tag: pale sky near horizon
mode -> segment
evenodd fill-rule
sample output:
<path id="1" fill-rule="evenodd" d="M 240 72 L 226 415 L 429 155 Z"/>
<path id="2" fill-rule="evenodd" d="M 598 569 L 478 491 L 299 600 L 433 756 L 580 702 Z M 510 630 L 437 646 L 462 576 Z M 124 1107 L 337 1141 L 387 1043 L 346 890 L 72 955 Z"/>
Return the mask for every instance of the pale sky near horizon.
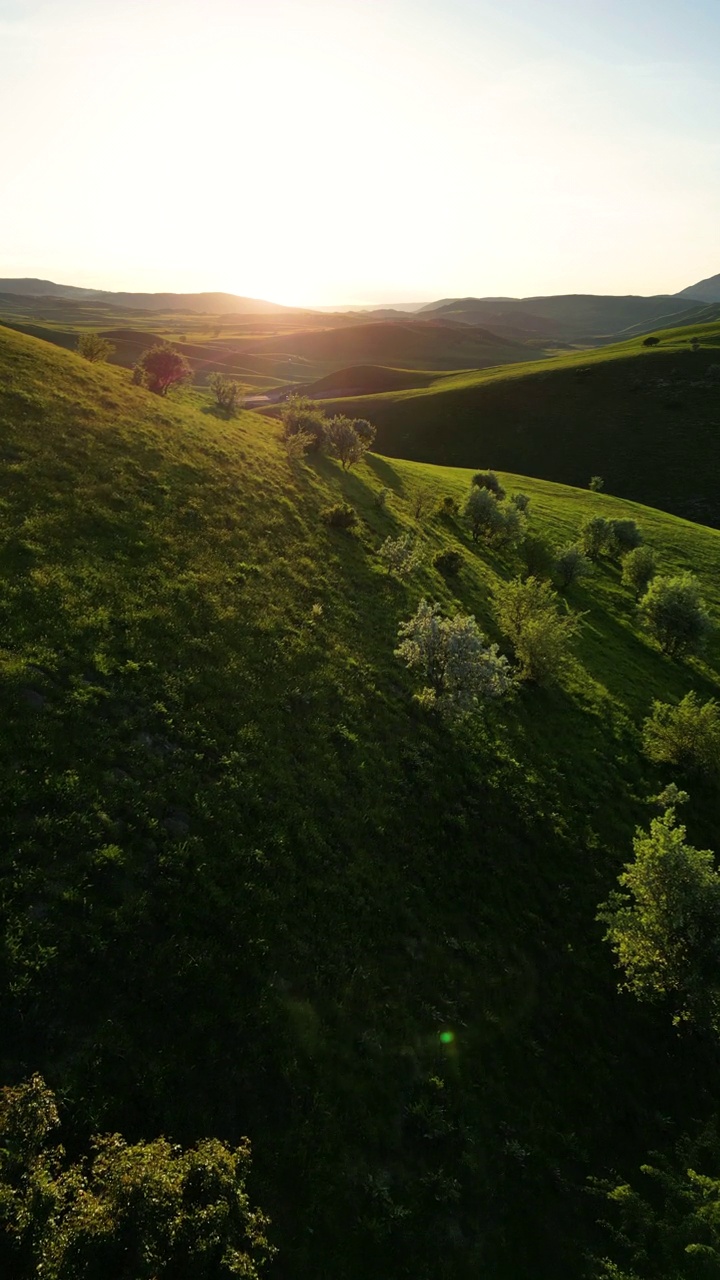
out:
<path id="1" fill-rule="evenodd" d="M 720 271 L 720 0 L 447 0 L 0 0 L 0 276 L 32 276 L 105 289 L 194 291 L 218 289 L 298 305 L 423 301 L 447 296 L 673 292 Z"/>

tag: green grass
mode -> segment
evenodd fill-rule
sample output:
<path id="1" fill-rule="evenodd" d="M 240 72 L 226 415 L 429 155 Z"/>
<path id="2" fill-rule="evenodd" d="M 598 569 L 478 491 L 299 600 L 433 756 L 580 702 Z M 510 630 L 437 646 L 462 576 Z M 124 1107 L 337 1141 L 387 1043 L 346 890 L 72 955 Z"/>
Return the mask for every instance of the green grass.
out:
<path id="1" fill-rule="evenodd" d="M 437 380 L 428 387 L 324 401 L 323 408 L 369 418 L 378 425 L 377 448 L 386 454 L 422 461 L 469 467 L 492 466 L 574 485 L 586 484 L 592 473 L 604 476 L 608 491 L 710 524 L 720 524 L 720 422 L 717 383 L 706 378 L 707 368 L 720 362 L 720 328 L 713 324 L 659 332 L 662 344 L 653 350 L 643 347 L 641 339 L 543 361 L 462 373 Z M 699 351 L 690 349 L 689 338 L 700 337 Z"/>
<path id="2" fill-rule="evenodd" d="M 393 656 L 398 626 L 424 595 L 477 615 L 492 636 L 491 593 L 518 570 L 518 561 L 473 547 L 461 523 L 435 513 L 444 495 L 464 495 L 469 474 L 371 455 L 348 475 L 326 458 L 291 464 L 272 421 L 247 413 L 227 422 L 131 385 L 127 370 L 89 365 L 73 354 L 0 329 L 2 575 L 0 579 L 1 862 L 0 1057 L 7 1082 L 40 1069 L 61 1098 L 72 1146 L 98 1129 L 120 1129 L 129 1137 L 251 1136 L 255 1170 L 250 1194 L 272 1214 L 278 1276 L 436 1280 L 580 1277 L 598 1211 L 584 1191 L 586 1174 L 631 1170 L 667 1139 L 666 1115 L 681 1127 L 702 1118 L 716 1101 L 716 1069 L 710 1050 L 616 992 L 616 976 L 594 915 L 630 851 L 634 826 L 652 815 L 646 800 L 670 779 L 639 754 L 639 727 L 652 699 L 719 692 L 718 637 L 702 659 L 670 663 L 641 632 L 617 568 L 604 563 L 569 602 L 585 614 L 576 660 L 557 689 L 526 690 L 454 733 L 421 713 L 412 700 L 413 681 Z M 635 516 L 667 569 L 693 567 L 718 617 L 720 533 L 606 496 L 508 475 L 505 483 L 530 493 L 532 530 L 561 544 L 589 511 Z M 384 537 L 415 528 L 426 543 L 426 565 L 405 585 L 387 576 L 376 555 Z M 705 846 L 717 841 L 719 793 L 693 778 L 687 816 L 691 838 Z M 341 499 L 355 506 L 360 522 L 351 534 L 328 530 L 319 513 Z M 459 547 L 465 566 L 454 584 L 432 569 L 432 553 Z"/>

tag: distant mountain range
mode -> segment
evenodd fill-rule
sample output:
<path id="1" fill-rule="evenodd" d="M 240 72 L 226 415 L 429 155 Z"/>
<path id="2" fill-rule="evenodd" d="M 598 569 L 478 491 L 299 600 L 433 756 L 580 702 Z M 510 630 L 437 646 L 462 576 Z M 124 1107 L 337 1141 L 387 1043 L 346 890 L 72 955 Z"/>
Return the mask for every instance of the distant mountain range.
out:
<path id="1" fill-rule="evenodd" d="M 123 312 L 149 313 L 203 314 L 215 317 L 277 317 L 287 327 L 300 327 L 331 328 L 336 326 L 406 321 L 412 308 L 412 321 L 487 329 L 504 342 L 551 347 L 574 345 L 591 346 L 678 324 L 695 324 L 715 318 L 706 309 L 720 303 L 720 273 L 675 293 L 650 296 L 576 294 L 518 298 L 496 297 L 445 298 L 425 304 L 391 304 L 369 308 L 301 309 L 223 292 L 183 293 L 116 292 L 65 285 L 42 279 L 0 279 L 0 315 L 21 322 L 52 319 L 66 324 L 107 322 Z M 383 358 L 381 352 L 345 352 L 346 362 L 354 364 Z"/>
<path id="2" fill-rule="evenodd" d="M 91 289 L 59 284 L 46 280 L 28 278 L 18 279 L 0 279 L 0 292 L 33 297 L 51 297 L 79 301 L 97 301 L 126 308 L 163 311 L 174 310 L 218 315 L 229 314 L 265 315 L 277 313 L 291 313 L 299 309 L 269 302 L 221 292 L 183 293 L 159 293 L 121 292 Z"/>

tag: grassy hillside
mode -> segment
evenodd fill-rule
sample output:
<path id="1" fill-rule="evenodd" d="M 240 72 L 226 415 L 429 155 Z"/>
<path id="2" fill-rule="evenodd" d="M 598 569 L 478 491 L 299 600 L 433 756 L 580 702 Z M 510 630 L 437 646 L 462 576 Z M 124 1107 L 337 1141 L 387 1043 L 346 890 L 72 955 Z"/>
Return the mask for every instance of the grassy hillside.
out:
<path id="1" fill-rule="evenodd" d="M 616 568 L 604 564 L 570 600 L 585 615 L 576 661 L 556 690 L 526 689 L 454 732 L 424 715 L 412 701 L 414 683 L 393 655 L 398 625 L 424 596 L 475 614 L 494 635 L 489 599 L 519 563 L 472 547 L 460 523 L 434 513 L 442 497 L 464 494 L 469 474 L 373 456 L 347 475 L 327 459 L 291 464 L 270 421 L 247 413 L 228 423 L 131 386 L 126 370 L 88 365 L 72 354 L 0 329 L 2 575 L 0 579 L 1 821 L 0 1065 L 6 1082 L 40 1069 L 60 1096 L 71 1146 L 99 1129 L 144 1136 L 252 1138 L 254 1171 L 251 1194 L 272 1215 L 278 1278 L 540 1280 L 582 1276 L 599 1209 L 585 1192 L 586 1175 L 632 1170 L 677 1127 L 699 1120 L 717 1103 L 717 1066 L 708 1048 L 622 995 L 595 917 L 666 774 L 639 755 L 639 726 L 652 698 L 720 691 L 720 640 L 699 660 L 672 664 L 641 633 Z M 720 615 L 720 533 L 604 496 L 506 475 L 505 483 L 530 493 L 533 530 L 561 543 L 589 511 L 637 517 L 666 568 L 695 567 L 716 615 Z M 383 538 L 417 526 L 427 545 L 425 564 L 406 585 L 387 576 L 376 556 Z M 692 839 L 713 847 L 720 817 L 717 790 L 693 781 L 686 815 Z M 319 513 L 340 498 L 356 507 L 360 523 L 350 534 L 329 529 Z M 465 567 L 452 585 L 430 565 L 433 552 L 459 547 Z"/>
<path id="2" fill-rule="evenodd" d="M 478 298 L 450 299 L 424 307 L 420 314 L 432 318 L 444 318 L 476 325 L 485 325 L 502 333 L 523 331 L 547 342 L 557 339 L 589 344 L 612 339 L 631 326 L 645 327 L 670 324 L 674 315 L 679 315 L 694 304 L 681 296 L 612 296 L 579 294 L 524 298 Z"/>
<path id="3" fill-rule="evenodd" d="M 254 353 L 282 352 L 299 356 L 316 366 L 325 365 L 327 373 L 341 365 L 378 362 L 386 365 L 412 368 L 453 369 L 493 365 L 543 356 L 541 348 L 529 349 L 526 345 L 502 338 L 483 328 L 415 320 L 401 322 L 389 321 L 362 323 L 264 338 L 251 346 Z"/>
<path id="4" fill-rule="evenodd" d="M 714 525 L 720 524 L 720 383 L 709 370 L 720 363 L 720 328 L 713 324 L 658 331 L 661 346 L 646 349 L 640 339 L 590 352 L 558 355 L 553 360 L 438 378 L 429 387 L 334 401 L 327 407 L 369 418 L 378 425 L 377 447 L 385 454 L 464 467 L 489 465 L 576 485 L 586 484 L 591 474 L 602 474 L 610 492 Z M 701 339 L 698 351 L 689 346 L 693 336 Z"/>

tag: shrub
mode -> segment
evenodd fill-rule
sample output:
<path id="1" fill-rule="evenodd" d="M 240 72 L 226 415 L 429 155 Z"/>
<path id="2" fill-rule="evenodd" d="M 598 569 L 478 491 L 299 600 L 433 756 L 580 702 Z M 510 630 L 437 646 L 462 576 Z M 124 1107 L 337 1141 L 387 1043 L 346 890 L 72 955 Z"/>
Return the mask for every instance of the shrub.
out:
<path id="1" fill-rule="evenodd" d="M 353 508 L 346 504 L 337 504 L 325 509 L 322 513 L 322 518 L 330 527 L 342 529 L 350 529 L 356 522 L 357 517 Z"/>
<path id="2" fill-rule="evenodd" d="M 288 458 L 292 461 L 301 461 L 305 456 L 314 446 L 315 438 L 311 433 L 301 430 L 289 435 L 283 436 L 283 442 Z"/>
<path id="3" fill-rule="evenodd" d="M 251 1205 L 246 1186 L 250 1168 L 250 1147 L 246 1138 L 235 1149 L 216 1139 L 204 1139 L 188 1150 L 161 1137 L 130 1145 L 118 1132 L 94 1137 L 90 1157 L 72 1164 L 56 1139 L 59 1117 L 55 1098 L 39 1074 L 26 1082 L 0 1090 L 0 1219 L 3 1229 L 3 1252 L 12 1250 L 11 1275 L 63 1280 L 106 1276 L 159 1277 L 242 1277 L 257 1280 L 275 1251 L 266 1240 L 267 1217 Z"/>
<path id="4" fill-rule="evenodd" d="M 522 553 L 526 568 L 526 576 L 532 576 L 536 578 L 545 578 L 550 575 L 553 565 L 553 552 L 548 544 L 542 537 L 526 535 L 522 544 Z"/>
<path id="5" fill-rule="evenodd" d="M 284 440 L 299 433 L 305 434 L 310 439 L 309 450 L 318 451 L 324 443 L 327 419 L 320 409 L 308 398 L 298 394 L 292 394 L 283 404 L 280 415 Z"/>
<path id="6" fill-rule="evenodd" d="M 463 513 L 470 523 L 473 540 L 477 542 L 482 536 L 487 541 L 496 545 L 511 544 L 520 540 L 525 526 L 525 519 L 521 512 L 512 503 L 496 499 L 488 488 L 472 485 Z"/>
<path id="7" fill-rule="evenodd" d="M 520 678 L 542 684 L 550 683 L 559 677 L 568 659 L 572 639 L 577 629 L 579 619 L 575 615 L 558 612 L 557 595 L 548 584 L 531 577 L 524 581 L 518 578 L 505 585 L 496 599 L 495 612 L 499 627 L 511 642 L 520 670 Z"/>
<path id="8" fill-rule="evenodd" d="M 596 917 L 608 926 L 605 938 L 611 944 L 625 979 L 623 986 L 643 1001 L 669 1003 L 675 1022 L 692 1021 L 717 1027 L 720 1020 L 720 986 L 717 958 L 720 951 L 720 881 L 711 851 L 700 851 L 687 844 L 685 826 L 677 825 L 675 809 L 671 807 L 651 822 L 649 833 L 639 829 L 633 843 L 635 857 L 619 877 L 619 885 L 628 892 L 613 892 Z"/>
<path id="9" fill-rule="evenodd" d="M 234 414 L 241 405 L 243 390 L 243 386 L 238 381 L 219 372 L 214 372 L 208 379 L 208 385 L 214 396 L 217 406 L 228 414 Z"/>
<path id="10" fill-rule="evenodd" d="M 440 504 L 439 513 L 447 517 L 454 518 L 459 514 L 460 509 L 458 501 L 453 496 L 445 496 Z"/>
<path id="11" fill-rule="evenodd" d="M 660 345 L 660 338 L 656 336 L 652 335 L 645 338 L 642 345 L 646 347 L 654 347 Z"/>
<path id="12" fill-rule="evenodd" d="M 603 552 L 607 551 L 611 543 L 612 535 L 612 523 L 602 516 L 593 516 L 586 519 L 580 527 L 580 546 L 585 555 L 593 560 L 597 560 Z"/>
<path id="13" fill-rule="evenodd" d="M 655 552 L 651 548 L 644 546 L 639 546 L 628 552 L 623 561 L 622 583 L 628 585 L 639 595 L 644 594 L 656 571 L 657 559 Z"/>
<path id="14" fill-rule="evenodd" d="M 422 552 L 415 537 L 409 533 L 396 538 L 388 537 L 380 548 L 378 553 L 379 557 L 387 567 L 388 573 L 393 573 L 402 578 L 407 577 L 422 561 Z"/>
<path id="15" fill-rule="evenodd" d="M 486 489 L 491 493 L 499 500 L 505 497 L 505 492 L 495 472 L 491 470 L 477 472 L 472 478 L 471 485 L 482 489 Z"/>
<path id="16" fill-rule="evenodd" d="M 522 492 L 519 492 L 511 495 L 509 500 L 521 513 L 525 514 L 529 511 L 530 499 L 528 495 Z"/>
<path id="17" fill-rule="evenodd" d="M 443 618 L 438 604 L 429 604 L 424 598 L 413 617 L 400 625 L 398 634 L 401 642 L 395 652 L 411 670 L 418 671 L 427 684 L 418 697 L 423 705 L 435 707 L 446 717 L 451 719 L 474 711 L 480 702 L 506 694 L 512 686 L 512 677 L 507 659 L 499 654 L 497 644 L 488 645 L 474 617 L 465 615 Z"/>
<path id="18" fill-rule="evenodd" d="M 713 698 L 702 705 L 694 692 L 690 692 L 675 705 L 655 700 L 652 705 L 652 713 L 643 724 L 643 748 L 647 756 L 656 763 L 667 763 L 678 766 L 695 766 L 705 770 L 717 770 L 720 766 L 720 708 Z"/>
<path id="19" fill-rule="evenodd" d="M 192 377 L 192 370 L 186 358 L 169 344 L 160 342 L 144 352 L 134 370 L 134 381 L 138 381 L 152 392 L 164 396 L 170 387 L 189 381 Z"/>
<path id="20" fill-rule="evenodd" d="M 594 492 L 601 492 L 604 487 L 604 478 L 598 475 L 593 475 L 590 479 L 588 488 Z"/>
<path id="21" fill-rule="evenodd" d="M 696 652 L 713 626 L 700 593 L 699 584 L 695 576 L 688 572 L 670 577 L 656 577 L 650 584 L 639 605 L 640 616 L 664 652 L 670 656 L 677 657 L 689 652 Z"/>
<path id="22" fill-rule="evenodd" d="M 580 547 L 575 544 L 568 544 L 559 550 L 555 561 L 554 568 L 559 587 L 564 590 L 568 588 L 575 583 L 583 576 L 587 574 L 590 568 L 590 563 Z"/>
<path id="23" fill-rule="evenodd" d="M 642 543 L 643 539 L 641 530 L 635 521 L 631 519 L 612 519 L 610 523 L 610 534 L 608 542 L 609 553 L 618 559 L 639 547 Z"/>
<path id="24" fill-rule="evenodd" d="M 115 350 L 114 344 L 95 333 L 89 332 L 79 335 L 76 345 L 76 352 L 91 362 L 105 362 Z"/>
<path id="25" fill-rule="evenodd" d="M 375 506 L 381 511 L 385 511 L 387 507 L 387 501 L 390 490 L 386 487 L 384 487 L 379 490 L 375 496 L 374 501 Z"/>
<path id="26" fill-rule="evenodd" d="M 462 568 L 463 558 L 459 551 L 453 549 L 437 552 L 433 560 L 434 567 L 441 573 L 446 576 L 457 576 Z"/>
<path id="27" fill-rule="evenodd" d="M 342 415 L 336 415 L 325 424 L 325 442 L 328 452 L 340 461 L 344 470 L 359 461 L 374 439 L 375 429 L 365 420 L 354 420 Z"/>

